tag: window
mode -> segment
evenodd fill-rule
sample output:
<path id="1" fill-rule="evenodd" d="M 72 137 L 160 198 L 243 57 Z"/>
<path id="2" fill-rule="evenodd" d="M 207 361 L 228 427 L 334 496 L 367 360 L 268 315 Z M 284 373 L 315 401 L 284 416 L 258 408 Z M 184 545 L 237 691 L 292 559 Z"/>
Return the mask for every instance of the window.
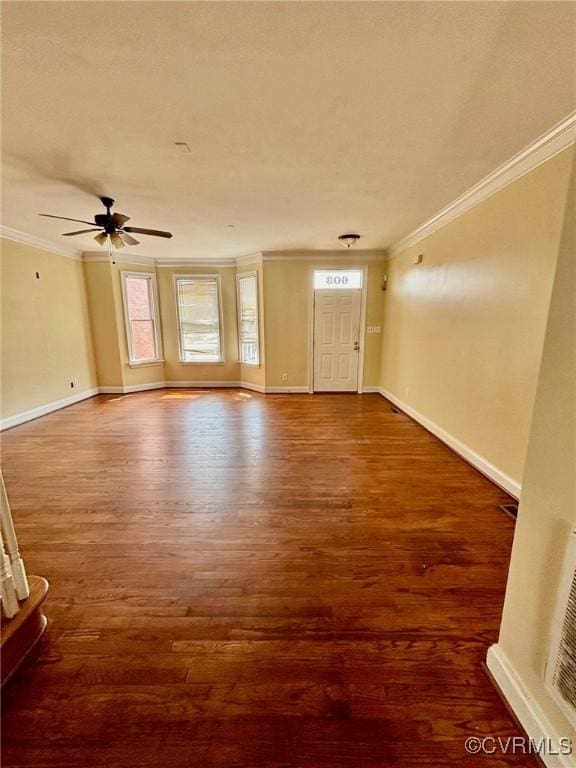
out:
<path id="1" fill-rule="evenodd" d="M 245 273 L 237 277 L 238 330 L 239 340 L 239 359 L 242 364 L 259 365 L 259 340 L 258 317 L 258 289 L 256 273 Z"/>
<path id="2" fill-rule="evenodd" d="M 325 289 L 362 289 L 363 270 L 314 270 L 314 290 Z"/>
<path id="3" fill-rule="evenodd" d="M 126 329 L 130 364 L 141 364 L 159 361 L 161 354 L 157 309 L 158 305 L 155 275 L 151 273 L 129 272 L 121 272 L 122 282 Z"/>
<path id="4" fill-rule="evenodd" d="M 217 363 L 223 361 L 221 331 L 220 288 L 219 278 L 215 276 L 206 276 L 190 277 L 175 277 L 177 305 L 180 358 L 180 362 L 205 363 Z"/>

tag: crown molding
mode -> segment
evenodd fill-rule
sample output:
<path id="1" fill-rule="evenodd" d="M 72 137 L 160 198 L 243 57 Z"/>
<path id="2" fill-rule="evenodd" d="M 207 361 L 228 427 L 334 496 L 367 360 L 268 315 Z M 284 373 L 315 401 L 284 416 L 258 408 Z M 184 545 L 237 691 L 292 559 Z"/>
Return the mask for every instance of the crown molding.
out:
<path id="1" fill-rule="evenodd" d="M 156 267 L 159 268 L 195 267 L 211 267 L 232 268 L 236 266 L 236 262 L 234 258 L 226 259 L 188 259 L 165 261 L 156 258 Z"/>
<path id="2" fill-rule="evenodd" d="M 39 237 L 32 235 L 4 226 L 0 226 L 0 237 L 7 239 L 56 254 L 77 260 L 82 260 L 82 252 L 72 246 L 68 246 L 57 244 Z"/>
<path id="3" fill-rule="evenodd" d="M 159 268 L 192 267 L 206 266 L 211 267 L 234 267 L 236 263 L 234 259 L 185 259 L 165 261 L 157 258 L 116 251 L 115 254 L 115 262 L 118 264 L 141 265 Z M 87 262 L 107 262 L 111 260 L 107 253 L 99 251 L 83 253 L 83 260 Z"/>
<path id="4" fill-rule="evenodd" d="M 409 234 L 392 245 L 389 250 L 389 258 L 392 258 L 409 247 L 419 242 L 435 231 L 441 228 L 487 198 L 525 175 L 573 144 L 576 139 L 576 112 L 571 114 L 492 172 Z"/>
<path id="5" fill-rule="evenodd" d="M 263 256 L 262 252 L 256 252 L 249 254 L 243 255 L 235 258 L 235 262 L 237 266 L 242 266 L 248 264 L 262 264 Z"/>
<path id="6" fill-rule="evenodd" d="M 386 258 L 387 252 L 385 249 L 379 250 L 368 249 L 362 250 L 350 249 L 328 250 L 319 250 L 270 251 L 261 253 L 263 261 L 333 261 L 346 263 L 346 262 L 358 260 L 371 262 L 372 261 L 382 261 Z"/>
<path id="7" fill-rule="evenodd" d="M 115 255 L 115 263 L 119 264 L 142 265 L 154 267 L 156 266 L 156 259 L 152 257 L 142 256 L 126 253 L 118 253 L 116 250 Z M 88 262 L 110 262 L 110 257 L 107 252 L 95 251 L 85 252 L 83 254 L 83 261 Z"/>

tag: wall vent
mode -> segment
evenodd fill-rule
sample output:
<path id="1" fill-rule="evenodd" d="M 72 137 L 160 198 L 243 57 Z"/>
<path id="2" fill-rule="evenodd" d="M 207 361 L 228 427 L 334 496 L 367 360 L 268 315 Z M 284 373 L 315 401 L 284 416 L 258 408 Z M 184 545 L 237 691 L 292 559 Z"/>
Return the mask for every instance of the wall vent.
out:
<path id="1" fill-rule="evenodd" d="M 549 655 L 545 675 L 546 683 L 555 698 L 571 722 L 576 725 L 576 528 L 570 534 L 561 580 L 556 611 L 554 619 Z"/>

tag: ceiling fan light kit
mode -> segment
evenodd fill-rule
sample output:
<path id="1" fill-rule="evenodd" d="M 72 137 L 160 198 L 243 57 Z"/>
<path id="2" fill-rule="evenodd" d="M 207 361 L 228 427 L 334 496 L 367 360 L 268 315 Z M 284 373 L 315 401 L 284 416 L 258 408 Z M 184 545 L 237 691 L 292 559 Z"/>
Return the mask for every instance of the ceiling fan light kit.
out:
<path id="1" fill-rule="evenodd" d="M 63 233 L 63 236 L 74 236 L 91 232 L 97 232 L 94 238 L 101 246 L 107 245 L 109 253 L 112 259 L 112 246 L 116 249 L 122 248 L 126 245 L 138 245 L 139 241 L 129 233 L 133 233 L 156 237 L 171 238 L 172 234 L 166 231 L 149 229 L 128 226 L 124 225 L 131 218 L 121 213 L 110 213 L 115 201 L 111 197 L 101 196 L 100 200 L 106 209 L 106 214 L 95 214 L 93 222 L 48 214 L 39 214 L 40 216 L 86 224 L 92 228 Z"/>
<path id="2" fill-rule="evenodd" d="M 355 233 L 347 233 L 339 236 L 338 239 L 346 248 L 350 248 L 352 245 L 356 244 L 359 239 L 360 239 L 360 235 Z"/>

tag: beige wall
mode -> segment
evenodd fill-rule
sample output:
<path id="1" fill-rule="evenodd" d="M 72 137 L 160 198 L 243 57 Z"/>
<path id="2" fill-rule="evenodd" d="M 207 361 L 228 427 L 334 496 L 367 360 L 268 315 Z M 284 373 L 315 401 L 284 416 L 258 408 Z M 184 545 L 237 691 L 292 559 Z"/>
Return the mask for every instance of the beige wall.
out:
<path id="1" fill-rule="evenodd" d="M 164 366 L 162 362 L 149 365 L 131 365 L 129 359 L 128 344 L 125 323 L 121 273 L 125 271 L 134 272 L 156 273 L 155 267 L 119 262 L 112 264 L 107 258 L 99 261 L 86 261 L 84 265 L 98 372 L 99 385 L 103 387 L 134 387 L 147 384 L 160 383 L 164 381 Z"/>
<path id="2" fill-rule="evenodd" d="M 4 416 L 11 416 L 93 387 L 129 388 L 171 382 L 239 382 L 258 387 L 307 387 L 308 381 L 309 310 L 312 266 L 327 267 L 338 265 L 368 266 L 366 324 L 381 325 L 383 297 L 381 286 L 385 268 L 383 260 L 369 262 L 361 253 L 347 255 L 344 261 L 341 250 L 334 255 L 334 261 L 297 253 L 292 260 L 264 261 L 259 257 L 238 267 L 154 267 L 117 262 L 114 266 L 107 259 L 79 261 L 5 240 L 3 261 L 4 327 Z M 184 364 L 179 361 L 177 322 L 174 286 L 174 274 L 219 274 L 221 281 L 225 362 L 221 364 Z M 164 361 L 156 365 L 131 366 L 129 362 L 122 293 L 121 272 L 156 272 Z M 236 275 L 248 271 L 256 271 L 259 285 L 261 363 L 258 367 L 241 365 L 238 360 Z M 364 385 L 374 387 L 378 383 L 380 340 L 378 334 L 365 337 Z M 26 300 L 31 285 L 33 289 L 32 332 L 22 315 L 29 310 Z M 34 355 L 40 339 L 44 339 L 47 354 Z M 68 382 L 78 378 L 78 387 L 71 392 Z M 42 280 L 35 281 L 35 271 L 41 271 Z M 288 375 L 287 382 L 281 377 L 285 371 Z"/>
<path id="3" fill-rule="evenodd" d="M 84 263 L 84 271 L 86 283 L 92 332 L 97 368 L 99 385 L 109 387 L 123 387 L 122 365 L 120 355 L 116 312 L 112 282 L 111 264 L 107 261 L 89 261 Z"/>
<path id="4" fill-rule="evenodd" d="M 570 149 L 561 153 L 390 260 L 388 269 L 389 284 L 385 300 L 381 386 L 465 445 L 517 483 L 521 482 L 553 275 L 556 262 L 570 166 Z M 414 266 L 413 259 L 423 253 L 424 263 Z"/>
<path id="5" fill-rule="evenodd" d="M 80 261 L 2 238 L 1 244 L 2 292 L 2 417 L 6 418 L 89 390 L 97 386 L 97 379 L 83 269 L 83 265 Z M 70 382 L 77 379 L 77 386 L 70 388 Z M 40 279 L 35 278 L 38 271 Z"/>
<path id="6" fill-rule="evenodd" d="M 570 736 L 576 744 L 576 730 L 570 727 L 567 720 L 543 684 L 544 667 L 547 657 L 552 618 L 564 552 L 571 527 L 576 526 L 576 256 L 574 178 L 573 178 L 549 314 L 527 457 L 526 469 L 514 542 L 499 644 L 530 694 L 561 736 Z"/>
<path id="7" fill-rule="evenodd" d="M 237 326 L 236 311 L 236 271 L 234 267 L 189 267 L 160 267 L 157 271 L 164 345 L 165 365 L 165 380 L 173 382 L 202 381 L 226 382 L 240 380 L 240 366 L 238 362 Z M 224 364 L 187 363 L 179 363 L 179 355 L 176 301 L 175 297 L 174 278 L 175 274 L 192 275 L 219 274 L 221 282 L 222 308 L 222 325 L 224 353 Z"/>
<path id="8" fill-rule="evenodd" d="M 355 267 L 366 265 L 368 269 L 366 325 L 382 325 L 383 294 L 381 287 L 386 268 L 383 258 L 378 261 L 369 261 L 360 253 L 343 255 L 341 251 L 335 253 L 333 261 L 316 258 L 312 255 L 295 254 L 292 259 L 264 260 L 265 341 L 266 347 L 266 386 L 289 387 L 308 387 L 310 310 L 311 274 L 313 268 L 321 269 L 350 266 Z M 379 377 L 381 337 L 376 334 L 365 335 L 364 374 L 364 386 L 377 386 Z M 284 372 L 288 378 L 283 380 Z"/>

